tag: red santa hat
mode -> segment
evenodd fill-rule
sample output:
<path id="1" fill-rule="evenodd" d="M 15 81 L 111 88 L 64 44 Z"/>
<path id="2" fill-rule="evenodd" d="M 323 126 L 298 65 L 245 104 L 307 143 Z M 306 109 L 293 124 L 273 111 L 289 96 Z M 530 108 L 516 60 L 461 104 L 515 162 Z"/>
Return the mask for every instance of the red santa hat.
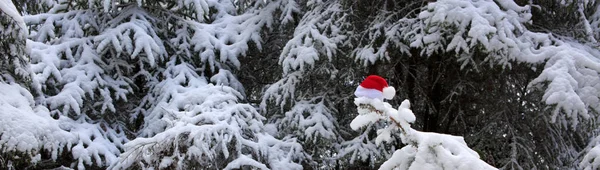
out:
<path id="1" fill-rule="evenodd" d="M 370 75 L 364 80 L 356 90 L 354 94 L 358 97 L 376 98 L 379 99 L 392 99 L 395 95 L 395 88 L 388 85 L 387 81 L 383 78 L 379 76 L 375 75 Z"/>

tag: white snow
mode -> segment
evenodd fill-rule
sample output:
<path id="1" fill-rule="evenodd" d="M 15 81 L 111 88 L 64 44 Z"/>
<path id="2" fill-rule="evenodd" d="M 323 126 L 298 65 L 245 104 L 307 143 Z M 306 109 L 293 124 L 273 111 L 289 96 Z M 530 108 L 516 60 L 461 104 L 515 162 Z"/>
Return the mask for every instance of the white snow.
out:
<path id="1" fill-rule="evenodd" d="M 52 159 L 57 159 L 56 155 L 61 153 L 65 145 L 69 145 L 75 140 L 75 136 L 60 128 L 60 122 L 50 117 L 48 109 L 42 106 L 35 106 L 32 96 L 28 90 L 17 84 L 7 84 L 0 82 L 0 118 L 0 130 L 1 134 L 0 139 L 0 145 L 2 145 L 4 152 L 14 152 L 16 151 L 29 154 L 34 161 L 40 151 L 45 150 L 49 151 L 52 155 Z"/>
<path id="2" fill-rule="evenodd" d="M 584 44 L 572 39 L 556 36 L 552 34 L 528 31 L 525 25 L 531 22 L 531 6 L 527 5 L 521 6 L 510 0 L 439 0 L 426 5 L 416 18 L 404 18 L 390 22 L 385 16 L 376 17 L 374 23 L 380 23 L 371 26 L 368 36 L 373 40 L 384 39 L 377 47 L 373 41 L 354 49 L 355 58 L 362 61 L 366 65 L 379 60 L 383 61 L 390 60 L 390 56 L 386 56 L 388 46 L 396 46 L 402 54 L 394 57 L 413 55 L 408 51 L 409 47 L 421 49 L 420 55 L 425 56 L 455 52 L 456 61 L 461 62 L 461 69 L 475 69 L 484 63 L 474 63 L 474 48 L 485 54 L 483 59 L 478 59 L 492 66 L 499 65 L 507 69 L 511 68 L 512 63 L 545 64 L 544 71 L 530 83 L 530 87 L 544 91 L 543 101 L 554 109 L 550 121 L 575 128 L 580 120 L 588 120 L 592 117 L 587 110 L 600 110 L 600 86 L 595 86 L 599 81 L 599 49 L 593 47 L 595 36 L 600 36 L 600 12 L 596 12 L 587 18 L 581 17 L 588 41 L 593 45 Z M 574 6 L 580 10 L 584 8 L 600 8 L 597 4 L 596 6 Z M 380 34 L 381 29 L 386 32 Z M 590 23 L 588 27 L 586 19 Z"/>
<path id="3" fill-rule="evenodd" d="M 246 96 L 244 92 L 244 87 L 230 71 L 224 69 L 220 69 L 218 73 L 214 75 L 210 78 L 210 81 L 214 84 L 218 86 L 227 86 L 231 87 L 242 94 L 242 96 Z"/>
<path id="4" fill-rule="evenodd" d="M 407 145 L 397 151 L 378 169 L 408 169 L 412 170 L 429 169 L 433 170 L 452 169 L 476 170 L 489 169 L 496 169 L 479 159 L 479 155 L 474 151 L 468 147 L 466 143 L 462 137 L 428 132 L 422 132 L 412 129 L 408 123 L 415 122 L 415 117 L 410 108 L 410 102 L 407 100 L 403 101 L 398 110 L 394 109 L 387 103 L 379 99 L 373 99 L 364 97 L 354 98 L 359 114 L 352 122 L 350 126 L 356 131 L 359 127 L 369 126 L 377 121 L 383 121 L 388 122 L 388 127 L 377 130 L 376 144 L 379 145 L 383 142 L 390 142 L 392 133 L 400 133 L 401 141 Z"/>
<path id="5" fill-rule="evenodd" d="M 580 161 L 577 167 L 583 170 L 590 170 L 599 169 L 600 167 L 600 137 L 597 136 L 591 140 L 588 145 L 581 153 L 585 153 Z"/>
<path id="6" fill-rule="evenodd" d="M 600 147 L 595 147 L 587 151 L 587 152 L 578 166 L 584 170 L 590 170 L 599 169 L 600 167 Z"/>
<path id="7" fill-rule="evenodd" d="M 127 167 L 139 161 L 146 161 L 149 168 L 161 168 L 180 163 L 182 156 L 209 158 L 212 162 L 218 153 L 234 160 L 222 168 L 238 168 L 243 165 L 250 165 L 256 168 L 302 169 L 296 161 L 305 155 L 295 138 L 287 136 L 280 140 L 272 137 L 286 133 L 282 125 L 289 125 L 289 130 L 297 130 L 300 134 L 293 134 L 314 143 L 338 138 L 339 132 L 326 97 L 296 96 L 299 84 L 307 79 L 306 73 L 326 57 L 330 62 L 348 38 L 343 28 L 346 15 L 341 4 L 329 1 L 312 0 L 301 6 L 294 1 L 260 1 L 240 15 L 233 1 L 198 0 L 182 0 L 172 10 L 190 8 L 194 16 L 167 24 L 176 30 L 176 36 L 165 40 L 154 14 L 149 14 L 140 7 L 142 0 L 137 0 L 137 5 L 117 9 L 117 2 L 111 0 L 89 1 L 85 9 L 66 9 L 73 4 L 43 1 L 49 8 L 49 12 L 21 17 L 11 0 L 0 1 L 0 11 L 16 21 L 22 36 L 26 36 L 28 27 L 31 32 L 27 45 L 31 51 L 32 91 L 41 95 L 34 99 L 30 91 L 16 84 L 0 82 L 0 143 L 6 150 L 29 153 L 34 162 L 41 159 L 38 152 L 43 149 L 50 151 L 54 160 L 66 146 L 77 161 L 75 166 L 80 169 L 87 165 L 108 165 L 120 161 L 115 167 Z M 508 67 L 513 61 L 546 65 L 542 73 L 529 84 L 544 90 L 542 100 L 553 108 L 551 121 L 576 128 L 580 121 L 596 117 L 590 110 L 600 110 L 600 69 L 599 50 L 572 40 L 555 37 L 549 34 L 531 32 L 524 27 L 531 19 L 530 5 L 521 6 L 510 0 L 440 0 L 428 4 L 416 18 L 404 18 L 397 21 L 382 21 L 390 24 L 373 25 L 369 32 L 369 39 L 385 37 L 381 45 L 359 45 L 352 54 L 365 64 L 392 59 L 385 50 L 392 46 L 407 54 L 410 47 L 422 48 L 421 54 L 427 55 L 440 52 L 455 52 L 464 69 L 473 64 L 472 48 L 491 54 L 484 61 Z M 391 140 L 400 134 L 407 146 L 395 152 L 381 168 L 431 169 L 444 168 L 488 168 L 460 137 L 414 131 L 409 125 L 416 119 L 410 108 L 410 103 L 406 100 L 396 109 L 384 102 L 357 98 L 355 102 L 372 106 L 381 114 L 359 107 L 359 115 L 349 124 L 352 129 L 378 129 L 374 144 L 366 133 L 340 145 L 347 148 L 340 155 L 351 154 L 351 161 L 370 158 L 387 152 L 375 147 Z M 283 68 L 283 78 L 266 89 L 260 108 L 265 111 L 268 101 L 280 106 L 285 118 L 274 124 L 262 125 L 264 118 L 253 106 L 238 101 L 245 96 L 244 87 L 230 71 L 242 65 L 238 58 L 249 52 L 248 42 L 255 43 L 260 51 L 263 29 L 274 29 L 272 25 L 277 18 L 284 25 L 293 22 L 295 14 L 302 14 L 303 7 L 311 9 L 299 21 L 291 40 L 286 43 L 278 62 Z M 90 120 L 88 115 L 125 114 L 114 105 L 118 102 L 129 102 L 127 96 L 133 93 L 134 85 L 131 74 L 146 80 L 152 92 L 144 98 L 136 113 L 147 117 L 140 138 L 129 142 L 119 126 L 107 128 L 110 124 Z M 587 39 L 592 42 L 600 35 L 600 11 L 586 18 L 582 14 Z M 597 169 L 599 152 L 595 144 L 591 144 L 579 167 Z M 168 156 L 157 156 L 157 152 L 172 149 L 155 145 L 157 143 L 175 147 L 187 147 L 187 153 L 170 152 Z M 398 121 L 382 128 L 374 123 L 381 121 Z M 197 73 L 208 70 L 216 74 L 209 78 Z M 245 150 L 252 150 L 264 157 L 246 154 Z M 167 48 L 176 48 L 175 54 L 167 54 Z M 138 73 L 130 73 L 134 66 L 140 66 Z M 116 16 L 108 16 L 101 12 L 117 12 Z M 193 65 L 192 60 L 201 62 L 203 66 Z M 583 10 L 579 2 L 578 11 L 581 15 Z M 135 58 L 138 63 L 127 63 Z M 119 156 L 125 147 L 127 152 Z"/>
<path id="8" fill-rule="evenodd" d="M 358 130 L 360 128 L 375 122 L 379 120 L 380 115 L 378 113 L 374 112 L 367 112 L 369 113 L 359 115 L 350 123 L 350 127 L 354 130 Z"/>
<path id="9" fill-rule="evenodd" d="M 7 15 L 17 22 L 17 25 L 22 29 L 27 29 L 27 28 L 24 21 L 22 16 L 19 13 L 17 9 L 13 3 L 12 0 L 2 0 L 0 3 L 0 12 L 1 12 Z M 21 32 L 24 33 L 26 33 L 26 31 Z"/>
<path id="10" fill-rule="evenodd" d="M 155 168 L 172 166 L 182 168 L 186 168 L 185 161 L 194 161 L 203 166 L 213 166 L 218 169 L 234 169 L 246 166 L 262 169 L 269 167 L 285 167 L 289 169 L 301 169 L 301 166 L 294 161 L 302 157 L 302 147 L 292 139 L 276 139 L 264 131 L 265 126 L 262 122 L 265 118 L 261 116 L 255 108 L 248 104 L 238 103 L 238 99 L 243 96 L 230 86 L 208 84 L 207 78 L 199 75 L 185 63 L 175 64 L 177 59 L 173 58 L 167 64 L 167 68 L 163 73 L 164 79 L 152 88 L 156 96 L 147 96 L 146 100 L 157 104 L 151 107 L 145 115 L 145 123 L 139 137 L 125 144 L 125 152 L 121 154 L 116 164 L 111 165 L 110 169 L 127 169 L 135 164 L 145 168 Z M 225 70 L 221 70 L 223 75 L 211 78 L 211 81 L 227 83 Z M 232 159 L 233 161 L 218 160 L 219 155 Z M 251 151 L 257 155 L 247 155 L 247 151 Z"/>
<path id="11" fill-rule="evenodd" d="M 315 9 L 311 10 L 309 14 L 305 14 L 296 28 L 292 39 L 288 41 L 282 51 L 279 59 L 279 63 L 283 68 L 284 75 L 296 71 L 305 71 L 314 66 L 321 56 L 326 56 L 330 62 L 333 56 L 336 52 L 338 50 L 337 45 L 347 38 L 341 33 L 339 26 L 340 22 L 336 21 L 337 17 L 344 18 L 341 8 L 342 8 L 341 4 L 335 2 L 328 5 L 319 5 L 314 7 Z"/>
<path id="12" fill-rule="evenodd" d="M 298 101 L 293 108 L 285 113 L 285 117 L 281 119 L 279 123 L 281 131 L 284 131 L 283 134 L 298 133 L 299 136 L 306 137 L 306 140 L 315 143 L 321 141 L 320 138 L 327 139 L 335 139 L 338 127 L 334 126 L 335 119 L 332 115 L 332 111 L 326 106 L 323 98 L 314 98 L 313 100 L 307 101 Z"/>

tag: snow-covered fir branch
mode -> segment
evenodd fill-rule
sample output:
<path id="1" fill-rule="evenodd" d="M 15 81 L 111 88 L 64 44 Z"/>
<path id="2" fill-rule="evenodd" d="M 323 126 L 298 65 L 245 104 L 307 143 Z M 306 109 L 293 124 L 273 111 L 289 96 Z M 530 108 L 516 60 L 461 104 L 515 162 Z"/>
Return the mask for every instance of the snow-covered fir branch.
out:
<path id="1" fill-rule="evenodd" d="M 408 100 L 404 100 L 398 109 L 393 109 L 391 105 L 381 100 L 363 97 L 359 97 L 355 99 L 355 103 L 359 108 L 358 110 L 359 114 L 350 125 L 355 131 L 364 126 L 369 126 L 378 121 L 386 121 L 388 127 L 377 130 L 376 144 L 379 145 L 383 142 L 390 142 L 392 133 L 400 133 L 401 140 L 405 146 L 395 151 L 393 155 L 378 168 L 381 169 L 477 169 L 496 169 L 479 159 L 479 155 L 473 150 L 469 148 L 462 137 L 426 132 L 422 132 L 411 128 L 409 124 L 415 122 L 415 116 L 410 109 L 410 104 Z"/>

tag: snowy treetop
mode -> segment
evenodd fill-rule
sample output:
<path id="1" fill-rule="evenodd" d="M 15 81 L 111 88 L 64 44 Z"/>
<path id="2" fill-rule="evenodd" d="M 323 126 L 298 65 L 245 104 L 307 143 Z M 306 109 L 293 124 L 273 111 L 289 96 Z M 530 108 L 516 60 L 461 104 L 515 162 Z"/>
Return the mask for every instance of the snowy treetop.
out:
<path id="1" fill-rule="evenodd" d="M 392 133 L 400 133 L 401 140 L 406 146 L 397 150 L 387 161 L 383 163 L 379 169 L 433 169 L 496 169 L 479 159 L 479 155 L 473 150 L 469 148 L 463 138 L 461 137 L 429 132 L 422 132 L 411 128 L 409 124 L 415 121 L 415 116 L 410 109 L 410 102 L 407 100 L 403 101 L 397 109 L 392 108 L 390 104 L 379 99 L 374 99 L 363 97 L 359 97 L 355 99 L 355 104 L 359 107 L 358 111 L 359 115 L 351 122 L 350 126 L 355 130 L 369 125 L 379 121 L 384 121 L 389 123 L 387 127 L 377 130 L 377 136 L 375 141 L 379 145 L 384 142 L 390 142 Z"/>

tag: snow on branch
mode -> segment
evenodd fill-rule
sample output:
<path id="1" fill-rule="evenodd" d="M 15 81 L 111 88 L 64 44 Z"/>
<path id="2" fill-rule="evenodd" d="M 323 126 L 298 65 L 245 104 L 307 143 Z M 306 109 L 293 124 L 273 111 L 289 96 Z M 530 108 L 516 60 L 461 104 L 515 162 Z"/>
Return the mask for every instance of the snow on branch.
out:
<path id="1" fill-rule="evenodd" d="M 593 84 L 599 83 L 600 61 L 596 58 L 600 53 L 598 49 L 586 46 L 570 39 L 559 39 L 550 34 L 530 32 L 523 25 L 531 20 L 530 6 L 518 6 L 515 2 L 504 0 L 465 1 L 447 0 L 441 0 L 430 4 L 418 15 L 421 21 L 421 31 L 416 31 L 410 34 L 412 47 L 423 48 L 424 54 L 430 54 L 437 50 L 446 51 L 453 51 L 467 57 L 457 59 L 463 62 L 463 67 L 473 60 L 468 54 L 472 53 L 472 49 L 483 49 L 487 56 L 484 60 L 499 64 L 510 66 L 510 61 L 522 62 L 536 64 L 545 62 L 545 66 L 541 74 L 530 83 L 530 87 L 539 87 L 545 90 L 542 100 L 548 105 L 552 107 L 551 121 L 559 123 L 563 126 L 577 127 L 579 122 L 591 118 L 589 114 L 590 110 L 600 110 L 600 89 Z M 482 48 L 474 48 L 478 45 Z"/>
<path id="2" fill-rule="evenodd" d="M 382 61 L 390 60 L 391 58 L 388 53 L 388 49 L 397 48 L 400 53 L 409 54 L 409 47 L 405 40 L 405 34 L 418 19 L 405 17 L 406 16 L 414 15 L 419 9 L 417 5 L 422 3 L 418 1 L 412 1 L 402 10 L 390 12 L 378 12 L 371 21 L 367 27 L 367 30 L 363 33 L 359 33 L 361 41 L 367 40 L 364 44 L 359 44 L 353 51 L 353 55 L 355 59 L 362 62 L 364 66 L 368 66 L 369 64 L 373 64 L 377 61 L 381 60 Z M 397 19 L 400 17 L 404 17 L 405 18 Z"/>
<path id="3" fill-rule="evenodd" d="M 31 161 L 30 163 L 34 164 L 41 160 L 41 152 L 46 151 L 51 154 L 51 159 L 56 160 L 63 151 L 65 146 L 69 146 L 76 140 L 76 136 L 62 129 L 59 121 L 55 120 L 50 117 L 48 109 L 42 106 L 36 106 L 31 93 L 26 89 L 17 84 L 7 84 L 0 82 L 0 111 L 0 139 L 0 146 L 3 152 L 20 152 L 25 154 Z"/>
<path id="4" fill-rule="evenodd" d="M 442 0 L 428 4 L 418 16 L 419 21 L 415 23 L 404 34 L 409 41 L 411 47 L 421 48 L 422 55 L 432 55 L 433 53 L 450 52 L 472 54 L 476 48 L 489 55 L 483 60 L 485 61 L 497 63 L 501 65 L 510 65 L 509 61 L 511 61 L 518 57 L 525 57 L 518 54 L 522 48 L 528 48 L 532 42 L 523 42 L 522 36 L 531 36 L 523 33 L 527 31 L 523 24 L 530 21 L 531 15 L 529 6 L 518 6 L 515 2 L 506 0 L 491 0 L 471 1 L 449 0 Z M 472 61 L 471 55 L 462 55 L 457 59 L 463 62 L 463 67 Z M 533 43 L 541 43 L 538 41 L 533 41 Z"/>
<path id="5" fill-rule="evenodd" d="M 90 41 L 85 39 L 70 39 L 72 40 L 54 45 L 50 45 L 36 42 L 29 42 L 32 47 L 32 69 L 35 74 L 34 79 L 42 84 L 37 90 L 44 91 L 56 91 L 54 95 L 44 96 L 41 102 L 45 103 L 52 109 L 63 108 L 56 111 L 62 115 L 66 115 L 72 111 L 77 115 L 81 114 L 81 110 L 84 106 L 84 99 L 98 97 L 102 102 L 99 112 L 104 113 L 107 109 L 115 113 L 114 103 L 118 99 L 122 99 L 126 100 L 125 95 L 131 91 L 126 80 L 114 79 L 108 76 L 103 76 L 107 72 L 102 68 L 108 65 L 99 58 Z M 61 59 L 62 54 L 68 57 L 65 59 Z M 60 63 L 70 61 L 69 65 Z M 97 91 L 101 96 L 96 96 Z"/>
<path id="6" fill-rule="evenodd" d="M 238 103 L 244 96 L 244 87 L 230 71 L 241 66 L 238 57 L 244 56 L 249 49 L 249 43 L 254 43 L 261 50 L 261 34 L 264 28 L 271 28 L 274 22 L 292 22 L 294 13 L 299 12 L 298 5 L 293 1 L 283 0 L 246 2 L 250 4 L 259 4 L 250 9 L 239 10 L 232 1 L 194 0 L 154 2 L 102 0 L 84 1 L 59 0 L 55 1 L 45 1 L 36 6 L 39 14 L 26 16 L 25 21 L 31 29 L 30 41 L 32 69 L 34 74 L 34 90 L 40 95 L 35 101 L 49 108 L 48 115 L 56 116 L 63 129 L 76 136 L 69 147 L 76 162 L 71 165 L 81 169 L 91 166 L 131 166 L 125 160 L 141 157 L 116 159 L 126 147 L 127 153 L 136 155 L 136 147 L 149 142 L 167 140 L 165 147 L 179 146 L 177 139 L 187 135 L 191 143 L 185 143 L 193 150 L 172 152 L 160 158 L 162 164 L 156 165 L 157 160 L 146 161 L 145 167 L 194 166 L 165 160 L 176 154 L 185 154 L 187 159 L 171 158 L 183 161 L 207 156 L 222 162 L 205 162 L 221 168 L 241 168 L 252 166 L 257 168 L 300 169 L 299 162 L 305 157 L 302 147 L 292 138 L 276 139 L 262 131 L 264 119 L 252 105 Z M 144 124 L 136 135 L 148 138 L 129 142 L 124 133 L 135 134 L 126 127 L 123 118 L 128 116 L 128 112 L 120 109 L 129 108 L 136 103 L 127 102 L 129 96 L 133 102 L 140 102 L 133 114 L 144 118 Z M 133 92 L 147 93 L 140 101 Z M 171 148 L 157 148 L 164 154 Z M 279 21 L 272 18 L 283 12 Z M 211 152 L 203 152 L 204 147 L 209 147 Z M 209 85 L 208 80 L 218 85 Z M 148 92 L 141 88 L 151 88 Z"/>
<path id="7" fill-rule="evenodd" d="M 122 76 L 122 72 L 113 66 L 120 64 L 114 62 L 114 58 L 106 60 L 100 56 L 111 55 L 119 55 L 109 53 L 105 45 L 107 41 L 114 45 L 112 50 L 119 51 L 123 47 L 134 53 L 134 47 L 140 50 L 152 45 L 135 46 L 132 41 L 128 41 L 130 34 L 120 35 L 129 30 L 115 31 L 103 31 L 105 25 L 100 26 L 92 16 L 107 17 L 106 14 L 102 14 L 92 10 L 74 10 L 62 13 L 51 13 L 26 16 L 25 20 L 36 31 L 31 36 L 36 41 L 28 41 L 31 51 L 32 70 L 35 74 L 33 82 L 39 82 L 41 86 L 34 86 L 39 93 L 47 95 L 41 97 L 40 102 L 48 105 L 54 114 L 68 115 L 71 111 L 77 115 L 81 114 L 86 105 L 99 107 L 98 111 L 102 114 L 107 111 L 116 112 L 114 103 L 120 100 L 127 100 L 126 95 L 132 91 L 129 79 Z M 88 36 L 90 30 L 101 31 L 99 36 Z M 130 17 L 136 8 L 128 8 L 131 11 L 122 14 Z M 146 39 L 138 42 L 149 43 L 156 42 Z M 83 102 L 87 99 L 94 99 L 98 102 Z M 154 46 L 151 52 L 162 51 Z M 131 27 L 139 28 L 147 24 L 141 24 Z M 122 21 L 110 20 L 116 25 Z M 118 33 L 118 35 L 109 36 L 110 33 Z M 143 18 L 143 13 L 139 13 L 139 18 Z M 113 37 L 109 40 L 105 41 L 105 37 Z M 117 18 L 122 19 L 126 17 L 122 16 Z M 136 32 L 134 37 L 141 32 Z M 106 76 L 112 73 L 116 75 Z M 146 34 L 147 29 L 142 32 Z M 54 7 L 65 5 L 61 4 Z"/>
<path id="8" fill-rule="evenodd" d="M 220 69 L 219 72 L 211 77 L 210 80 L 213 84 L 221 86 L 227 86 L 232 88 L 239 92 L 245 99 L 244 87 L 237 79 L 234 75 L 234 74 L 229 71 L 224 69 Z"/>
<path id="9" fill-rule="evenodd" d="M 315 63 L 322 56 L 326 56 L 330 61 L 338 49 L 337 45 L 342 43 L 346 38 L 346 36 L 341 30 L 343 26 L 340 21 L 344 20 L 346 16 L 342 9 L 341 4 L 335 3 L 322 3 L 324 4 L 315 5 L 314 9 L 305 14 L 296 28 L 292 39 L 287 42 L 279 58 L 279 63 L 283 68 L 284 75 L 294 71 L 306 71 L 309 67 L 314 67 Z"/>
<path id="10" fill-rule="evenodd" d="M 577 127 L 579 122 L 594 117 L 589 113 L 593 110 L 600 110 L 600 87 L 595 85 L 600 82 L 600 60 L 594 56 L 600 56 L 600 51 L 583 45 L 576 42 L 564 42 L 560 46 L 554 47 L 552 46 L 543 48 L 544 52 L 549 58 L 542 73 L 536 78 L 530 82 L 530 87 L 545 87 L 545 92 L 542 99 L 546 104 L 554 107 L 552 111 L 551 122 L 557 122 L 563 126 L 569 125 L 573 128 Z"/>
<path id="11" fill-rule="evenodd" d="M 507 0 L 470 0 L 466 1 L 460 0 L 439 0 L 428 4 L 417 14 L 412 14 L 416 11 L 401 11 L 393 13 L 383 13 L 376 17 L 370 24 L 370 28 L 367 32 L 369 43 L 359 46 L 354 52 L 355 57 L 366 65 L 381 60 L 390 60 L 387 49 L 398 49 L 400 53 L 411 55 L 408 50 L 412 48 L 418 48 L 421 56 L 430 56 L 434 54 L 450 54 L 454 53 L 463 68 L 469 65 L 476 66 L 481 63 L 475 63 L 476 60 L 509 67 L 512 61 L 539 63 L 544 61 L 547 57 L 537 54 L 539 46 L 547 46 L 553 43 L 548 34 L 534 33 L 527 30 L 525 24 L 530 22 L 531 17 L 530 6 L 519 6 L 515 2 Z M 483 52 L 485 57 L 480 59 L 473 58 L 476 50 Z"/>
<path id="12" fill-rule="evenodd" d="M 590 30 L 593 35 L 596 39 L 600 39 L 600 3 L 598 2 L 594 2 L 595 6 L 591 6 L 587 8 L 592 8 L 593 14 L 588 18 Z"/>
<path id="13" fill-rule="evenodd" d="M 127 142 L 123 130 L 116 127 L 111 127 L 106 122 L 92 123 L 86 123 L 86 116 L 76 120 L 66 117 L 61 117 L 57 120 L 51 117 L 49 111 L 46 107 L 40 105 L 36 106 L 32 95 L 27 89 L 15 84 L 8 84 L 0 83 L 0 115 L 3 119 L 0 122 L 0 145 L 4 152 L 16 152 L 25 153 L 30 163 L 35 164 L 42 159 L 41 154 L 44 152 L 49 154 L 51 160 L 58 161 L 59 157 L 62 157 L 65 151 L 77 161 L 76 164 L 78 169 L 85 169 L 88 165 L 107 166 L 117 161 L 117 155 L 121 153 L 122 144 Z"/>
<path id="14" fill-rule="evenodd" d="M 210 23 L 201 23 L 191 19 L 186 22 L 193 31 L 189 46 L 192 47 L 194 52 L 198 52 L 202 63 L 208 63 L 210 70 L 215 72 L 219 69 L 228 69 L 228 65 L 239 69 L 240 63 L 237 57 L 244 56 L 249 49 L 248 43 L 252 42 L 257 46 L 258 50 L 262 49 L 261 43 L 262 39 L 260 34 L 263 28 L 271 28 L 274 21 L 273 17 L 278 10 L 285 10 L 291 15 L 291 11 L 296 8 L 296 4 L 284 0 L 267 3 L 263 6 L 256 7 L 256 9 L 249 9 L 249 13 L 237 14 L 231 11 L 237 11 L 233 6 L 228 6 L 224 4 L 214 3 L 209 3 L 209 6 L 218 10 L 213 12 L 215 13 Z M 260 1 L 255 3 L 262 4 Z"/>
<path id="15" fill-rule="evenodd" d="M 59 118 L 61 128 L 68 131 L 71 135 L 76 136 L 76 140 L 70 144 L 70 153 L 76 161 L 77 169 L 85 169 L 90 166 L 106 167 L 116 162 L 118 156 L 122 151 L 124 147 L 123 144 L 129 141 L 126 137 L 123 128 L 111 126 L 110 122 L 88 123 L 89 119 L 85 115 L 77 119 L 72 119 L 65 117 Z"/>
<path id="16" fill-rule="evenodd" d="M 160 37 L 159 38 L 155 29 L 155 24 L 157 21 L 143 10 L 135 6 L 129 6 L 120 11 L 119 15 L 108 22 L 109 27 L 103 30 L 102 33 L 94 37 L 94 41 L 98 43 L 96 49 L 98 53 L 104 53 L 109 48 L 116 51 L 116 55 L 127 54 L 131 57 L 134 58 L 143 52 L 148 60 L 147 62 L 152 66 L 156 65 L 156 60 L 161 58 L 166 50 Z M 155 57 L 157 54 L 159 58 Z"/>
<path id="17" fill-rule="evenodd" d="M 422 56 L 429 56 L 434 54 L 451 55 L 456 57 L 462 68 L 469 66 L 477 67 L 482 64 L 497 65 L 510 69 L 512 63 L 519 62 L 533 64 L 545 64 L 542 73 L 530 83 L 530 87 L 536 87 L 545 91 L 542 99 L 552 110 L 551 121 L 575 128 L 579 122 L 593 117 L 588 113 L 592 110 L 600 110 L 600 89 L 594 85 L 600 72 L 597 57 L 600 53 L 597 48 L 590 47 L 570 39 L 558 37 L 551 34 L 528 31 L 525 25 L 531 22 L 531 10 L 529 5 L 520 6 L 513 1 L 507 0 L 440 0 L 427 4 L 414 19 L 409 16 L 395 21 L 390 19 L 392 14 L 387 17 L 380 17 L 371 25 L 376 26 L 370 33 L 373 43 L 378 36 L 386 35 L 382 45 L 370 43 L 358 48 L 354 52 L 357 58 L 368 64 L 378 60 L 389 59 L 386 55 L 386 49 L 391 44 L 400 44 L 399 52 L 406 53 L 406 48 L 402 47 L 403 42 L 414 48 L 419 49 Z M 597 30 L 596 13 L 589 17 L 591 24 L 592 30 Z M 482 52 L 475 56 L 475 50 Z M 404 37 L 398 38 L 399 34 Z"/>
<path id="18" fill-rule="evenodd" d="M 583 170 L 588 170 L 599 169 L 600 167 L 600 136 L 597 136 L 590 141 L 588 145 L 582 152 L 582 153 L 586 153 L 585 154 L 579 163 L 578 168 L 579 168 Z"/>
<path id="19" fill-rule="evenodd" d="M 408 100 L 403 101 L 396 111 L 391 105 L 378 99 L 374 99 L 363 97 L 355 98 L 355 103 L 358 107 L 359 115 L 349 124 L 355 131 L 362 127 L 369 126 L 378 121 L 383 121 L 388 123 L 387 127 L 377 130 L 376 144 L 379 145 L 383 142 L 390 142 L 392 139 L 391 134 L 399 132 L 402 141 L 406 146 L 396 151 L 387 161 L 383 163 L 379 169 L 475 169 L 496 169 L 479 159 L 479 156 L 476 152 L 469 148 L 462 137 L 448 135 L 428 132 L 422 132 L 412 129 L 409 124 L 415 121 L 415 117 L 410 108 L 410 104 Z"/>
<path id="20" fill-rule="evenodd" d="M 291 100 L 295 100 L 296 86 L 300 83 L 304 73 L 299 71 L 297 71 L 289 74 L 284 77 L 276 82 L 267 87 L 263 95 L 260 107 L 263 111 L 266 111 L 267 105 L 269 101 L 274 101 L 276 105 L 280 106 L 282 110 L 286 106 L 287 102 Z"/>
<path id="21" fill-rule="evenodd" d="M 18 79 L 30 79 L 31 72 L 27 64 L 29 52 L 26 43 L 26 39 L 28 35 L 28 31 L 22 16 L 19 13 L 12 1 L 5 1 L 0 4 L 0 77 L 0 81 L 9 82 L 22 82 Z"/>
<path id="22" fill-rule="evenodd" d="M 294 36 L 286 44 L 279 58 L 279 63 L 283 68 L 283 76 L 281 79 L 267 87 L 263 95 L 260 106 L 262 110 L 266 110 L 268 102 L 272 101 L 282 109 L 281 112 L 284 112 L 283 108 L 287 106 L 286 104 L 292 104 L 296 102 L 296 90 L 301 82 L 305 79 L 304 75 L 312 68 L 321 57 L 326 56 L 330 61 L 336 53 L 338 49 L 338 45 L 347 38 L 342 31 L 342 24 L 346 17 L 341 5 L 336 2 L 311 2 L 310 8 L 315 8 L 304 15 L 300 21 L 294 31 Z"/>
<path id="23" fill-rule="evenodd" d="M 228 169 L 234 169 L 249 166 L 260 169 L 283 167 L 294 169 L 302 169 L 296 162 L 303 159 L 302 146 L 291 139 L 277 140 L 263 131 L 264 127 L 262 122 L 265 118 L 260 115 L 254 107 L 248 104 L 238 103 L 241 94 L 231 87 L 218 85 L 208 84 L 207 78 L 197 75 L 193 69 L 185 63 L 177 64 L 172 59 L 164 73 L 165 78 L 153 88 L 153 92 L 156 96 L 152 97 L 152 103 L 156 103 L 145 116 L 145 124 L 141 134 L 147 138 L 139 137 L 125 145 L 125 152 L 121 154 L 118 162 L 111 167 L 111 169 L 144 168 L 162 168 L 173 167 L 185 169 L 196 165 L 207 168 Z"/>
<path id="24" fill-rule="evenodd" d="M 294 106 L 290 110 L 286 112 L 284 118 L 278 119 L 278 123 L 280 131 L 285 131 L 280 134 L 293 134 L 294 136 L 298 136 L 302 138 L 306 138 L 305 141 L 314 143 L 323 142 L 323 139 L 331 140 L 335 140 L 338 134 L 336 125 L 334 123 L 335 119 L 332 115 L 332 110 L 327 107 L 323 97 L 317 97 L 310 100 L 297 101 Z"/>

